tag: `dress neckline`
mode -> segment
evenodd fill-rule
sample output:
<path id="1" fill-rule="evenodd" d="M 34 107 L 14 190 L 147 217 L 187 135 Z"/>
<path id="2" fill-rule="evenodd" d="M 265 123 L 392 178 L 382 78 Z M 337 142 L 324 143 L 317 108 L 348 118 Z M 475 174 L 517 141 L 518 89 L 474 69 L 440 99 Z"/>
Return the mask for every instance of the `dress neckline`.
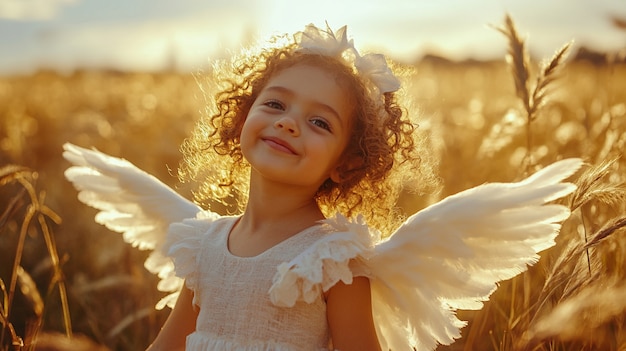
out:
<path id="1" fill-rule="evenodd" d="M 241 260 L 252 260 L 261 258 L 269 253 L 274 250 L 286 244 L 294 239 L 322 226 L 323 224 L 319 222 L 303 229 L 302 230 L 287 238 L 270 247 L 256 255 L 252 256 L 241 256 L 233 254 L 228 246 L 229 237 L 233 229 L 236 224 L 240 220 L 241 216 L 234 216 L 229 224 L 225 229 L 225 235 L 221 236 L 222 243 L 221 241 L 222 248 L 228 257 L 229 257 Z"/>

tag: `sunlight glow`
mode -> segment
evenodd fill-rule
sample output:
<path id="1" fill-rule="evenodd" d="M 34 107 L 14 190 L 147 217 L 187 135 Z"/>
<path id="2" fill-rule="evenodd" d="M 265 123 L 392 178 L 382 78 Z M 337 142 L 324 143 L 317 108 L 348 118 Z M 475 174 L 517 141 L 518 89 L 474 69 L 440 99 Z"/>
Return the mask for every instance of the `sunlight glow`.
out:
<path id="1" fill-rule="evenodd" d="M 79 1 L 80 0 L 0 0 L 0 18 L 15 20 L 45 20 L 54 18 L 61 11 L 63 7 Z"/>
<path id="2" fill-rule="evenodd" d="M 0 73 L 31 70 L 41 66 L 68 69 L 78 66 L 144 70 L 174 68 L 185 71 L 198 69 L 245 46 L 276 34 L 295 33 L 311 23 L 323 28 L 327 22 L 333 31 L 347 24 L 349 38 L 354 39 L 355 46 L 361 53 L 378 52 L 403 63 L 413 63 L 427 53 L 458 60 L 471 59 L 483 60 L 503 57 L 506 50 L 505 39 L 488 25 L 499 25 L 507 12 L 514 18 L 527 39 L 530 52 L 542 58 L 552 55 L 557 48 L 575 38 L 574 46 L 587 46 L 592 49 L 608 51 L 624 42 L 624 32 L 611 27 L 610 16 L 626 16 L 626 5 L 621 1 L 599 0 L 592 5 L 571 3 L 567 0 L 554 0 L 541 5 L 541 11 L 537 8 L 539 0 L 521 3 L 513 0 L 444 0 L 436 1 L 390 0 L 382 2 L 319 0 L 314 1 L 280 0 L 253 1 L 247 0 L 212 1 L 182 0 L 174 5 L 166 1 L 135 0 L 132 5 L 123 0 L 94 1 L 76 0 L 0 0 L 0 46 L 12 55 L 0 55 Z"/>

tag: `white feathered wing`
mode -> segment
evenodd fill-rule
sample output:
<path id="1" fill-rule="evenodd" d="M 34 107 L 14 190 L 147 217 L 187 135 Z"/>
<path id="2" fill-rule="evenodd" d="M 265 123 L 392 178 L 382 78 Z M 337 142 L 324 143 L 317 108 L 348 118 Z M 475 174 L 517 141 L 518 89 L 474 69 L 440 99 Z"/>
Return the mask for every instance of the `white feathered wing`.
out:
<path id="1" fill-rule="evenodd" d="M 183 197 L 153 176 L 141 170 L 126 160 L 110 156 L 95 150 L 89 150 L 66 142 L 63 157 L 74 165 L 65 171 L 66 178 L 71 181 L 79 192 L 78 197 L 80 201 L 99 210 L 95 218 L 96 222 L 104 225 L 110 230 L 122 233 L 125 241 L 142 250 L 153 250 L 143 265 L 151 272 L 158 275 L 161 280 L 158 285 L 158 289 L 171 294 L 163 298 L 156 306 L 160 309 L 166 305 L 173 307 L 184 281 L 174 275 L 174 266 L 171 258 L 164 256 L 160 249 L 170 224 L 201 215 L 207 217 L 218 216 L 211 212 L 204 211 L 199 206 Z"/>
<path id="2" fill-rule="evenodd" d="M 433 350 L 439 344 L 449 344 L 460 337 L 460 328 L 467 324 L 456 317 L 455 309 L 479 309 L 497 287 L 497 282 L 510 278 L 524 271 L 539 259 L 538 252 L 552 246 L 560 228 L 560 222 L 569 217 L 569 210 L 564 206 L 546 203 L 571 193 L 576 185 L 560 182 L 573 174 L 583 163 L 578 159 L 568 159 L 554 163 L 521 182 L 485 184 L 454 195 L 413 215 L 385 241 L 376 245 L 367 265 L 371 271 L 372 303 L 374 318 L 383 350 Z"/>

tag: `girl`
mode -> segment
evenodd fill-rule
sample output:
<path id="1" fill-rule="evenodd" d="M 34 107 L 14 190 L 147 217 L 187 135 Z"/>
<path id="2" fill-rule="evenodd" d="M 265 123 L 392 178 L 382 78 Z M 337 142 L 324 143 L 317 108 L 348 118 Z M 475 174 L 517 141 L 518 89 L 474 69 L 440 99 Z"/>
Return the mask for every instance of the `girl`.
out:
<path id="1" fill-rule="evenodd" d="M 456 195 L 410 217 L 384 241 L 376 228 L 390 233 L 397 223 L 393 208 L 402 182 L 416 178 L 423 169 L 414 137 L 414 127 L 396 101 L 399 82 L 381 54 L 360 55 L 347 38 L 345 26 L 335 33 L 309 25 L 291 40 L 233 60 L 231 70 L 217 69 L 224 87 L 216 94 L 214 113 L 200 124 L 183 146 L 185 159 L 181 172 L 182 178 L 197 180 L 204 185 L 197 194 L 200 201 L 233 198 L 242 206 L 243 214 L 223 217 L 192 204 L 126 161 L 66 144 L 65 157 L 79 167 L 69 168 L 65 175 L 80 189 L 80 199 L 102 211 L 96 220 L 124 234 L 126 240 L 141 247 L 156 249 L 145 265 L 164 279 L 159 287 L 165 290 L 181 289 L 174 309 L 149 350 L 414 350 L 427 350 L 455 341 L 463 324 L 453 313 L 457 308 L 479 309 L 495 288 L 497 282 L 514 276 L 538 259 L 537 252 L 551 246 L 561 221 L 568 217 L 567 207 L 545 203 L 570 193 L 575 186 L 560 182 L 578 169 L 580 160 L 563 160 L 518 183 L 484 185 Z M 172 270 L 159 251 L 173 258 L 176 275 L 185 279 L 184 288 L 172 282 Z M 159 235 L 170 222 L 166 238 Z"/>
<path id="2" fill-rule="evenodd" d="M 340 283 L 328 288 L 310 303 L 299 302 L 290 308 L 275 306 L 266 292 L 270 289 L 278 264 L 290 261 L 330 231 L 321 221 L 338 211 L 349 214 L 355 211 L 366 214 L 371 224 L 391 207 L 398 190 L 389 174 L 395 163 L 418 163 L 412 139 L 413 127 L 394 100 L 399 84 L 382 56 L 360 57 L 347 39 L 345 27 L 335 33 L 309 26 L 291 42 L 239 59 L 233 75 L 221 78 L 229 83 L 226 89 L 217 94 L 217 111 L 185 145 L 187 173 L 196 176 L 204 171 L 225 170 L 223 179 L 204 180 L 203 184 L 230 187 L 241 197 L 248 191 L 247 203 L 241 216 L 220 219 L 198 232 L 210 231 L 217 248 L 201 250 L 202 270 L 222 269 L 205 274 L 198 267 L 185 276 L 187 283 L 175 308 L 150 350 L 170 350 L 183 347 L 188 333 L 187 346 L 191 349 L 295 349 L 299 350 L 327 348 L 331 338 L 333 348 L 344 350 L 380 350 L 372 319 L 369 280 L 363 276 L 355 277 L 350 284 Z M 169 246 L 179 272 L 188 259 L 179 242 Z M 216 197 L 209 190 L 208 199 Z M 221 157 L 226 164 L 218 166 Z"/>

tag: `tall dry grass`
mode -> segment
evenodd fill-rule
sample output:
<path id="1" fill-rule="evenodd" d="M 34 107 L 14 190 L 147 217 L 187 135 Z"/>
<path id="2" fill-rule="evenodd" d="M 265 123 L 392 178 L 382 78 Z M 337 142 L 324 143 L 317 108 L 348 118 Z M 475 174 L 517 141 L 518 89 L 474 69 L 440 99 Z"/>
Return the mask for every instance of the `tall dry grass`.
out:
<path id="1" fill-rule="evenodd" d="M 462 350 L 626 350 L 626 293 L 626 240 L 623 229 L 626 225 L 626 187 L 622 151 L 626 142 L 626 99 L 606 100 L 595 116 L 582 109 L 581 114 L 568 116 L 561 112 L 562 104 L 573 104 L 573 100 L 558 94 L 558 89 L 565 90 L 559 74 L 567 69 L 565 60 L 571 44 L 564 45 L 552 58 L 541 65 L 534 84 L 530 84 L 533 66 L 528 57 L 525 40 L 521 39 L 511 18 L 506 16 L 503 27 L 496 27 L 507 39 L 509 44 L 507 61 L 514 85 L 514 93 L 522 107 L 508 111 L 507 124 L 516 119 L 518 128 L 511 133 L 525 134 L 525 143 L 518 144 L 516 152 L 509 156 L 509 164 L 518 163 L 520 171 L 526 173 L 535 169 L 540 161 L 548 162 L 562 157 L 581 156 L 590 162 L 588 166 L 575 180 L 579 188 L 567 201 L 573 216 L 564 224 L 557 246 L 543 254 L 544 258 L 540 265 L 503 284 L 483 310 L 475 314 L 469 314 L 472 323 L 464 332 Z M 578 141 L 577 154 L 571 154 L 572 149 L 561 151 L 559 146 L 569 146 L 574 139 Z M 454 345 L 444 349 L 461 350 L 461 345 Z M 548 119 L 539 126 L 534 127 L 540 118 Z M 555 140 L 558 148 L 552 149 Z"/>
<path id="2" fill-rule="evenodd" d="M 515 91 L 517 96 L 523 105 L 525 114 L 526 126 L 526 154 L 524 160 L 526 167 L 529 168 L 533 166 L 534 162 L 532 158 L 532 137 L 533 133 L 531 127 L 534 120 L 539 117 L 541 107 L 546 104 L 549 97 L 549 89 L 557 78 L 558 73 L 564 65 L 564 59 L 565 61 L 572 43 L 565 44 L 562 48 L 558 50 L 550 60 L 543 64 L 533 86 L 530 81 L 532 76 L 529 57 L 526 47 L 526 43 L 520 36 L 511 17 L 506 15 L 503 27 L 494 27 L 508 38 L 508 52 L 506 56 L 515 85 Z"/>
<path id="3" fill-rule="evenodd" d="M 0 277 L 0 291 L 3 297 L 0 313 L 0 345 L 8 345 L 17 350 L 34 350 L 38 335 L 43 328 L 43 317 L 49 304 L 43 301 L 52 303 L 51 296 L 54 289 L 58 289 L 62 317 L 65 334 L 68 338 L 72 338 L 72 329 L 64 277 L 54 237 L 49 224 L 49 220 L 58 225 L 61 221 L 60 217 L 45 204 L 45 192 L 37 192 L 34 184 L 38 174 L 21 166 L 7 165 L 0 169 L 0 187 L 9 188 L 13 185 L 18 185 L 17 189 L 5 189 L 11 193 L 8 204 L 3 210 L 0 220 L 0 230 L 11 221 L 19 221 L 19 234 L 16 246 L 13 251 L 14 257 L 8 286 Z M 31 276 L 22 266 L 22 257 L 26 240 L 29 232 L 34 226 L 37 230 L 39 235 L 43 236 L 48 257 L 51 264 L 51 276 L 46 291 L 45 297 L 42 297 L 37 286 Z M 17 289 L 18 287 L 34 313 L 34 318 L 29 321 L 28 333 L 23 336 L 18 335 L 11 321 L 12 312 Z"/>
<path id="4" fill-rule="evenodd" d="M 573 46 L 567 44 L 544 63 L 537 63 L 527 52 L 528 43 L 520 36 L 513 20 L 508 16 L 498 28 L 508 43 L 507 62 L 478 62 L 460 63 L 424 60 L 415 64 L 417 72 L 406 91 L 419 111 L 414 112 L 439 164 L 442 192 L 419 197 L 405 193 L 400 204 L 406 212 L 413 212 L 443 197 L 485 182 L 515 180 L 559 158 L 583 157 L 589 165 L 573 178 L 580 188 L 566 202 L 573 214 L 563 227 L 556 246 L 542 254 L 542 260 L 523 275 L 502 283 L 483 310 L 476 312 L 460 311 L 461 316 L 470 321 L 460 341 L 438 350 L 604 350 L 625 350 L 624 319 L 626 315 L 625 282 L 625 163 L 622 154 L 626 147 L 626 66 L 608 62 L 602 66 L 566 58 Z M 14 179 L 0 188 L 0 286 L 3 292 L 2 315 L 3 338 L 0 350 L 13 350 L 12 344 L 37 340 L 37 350 L 139 350 L 153 339 L 168 313 L 152 309 L 161 296 L 156 289 L 157 280 L 141 267 L 147 254 L 128 247 L 119 236 L 92 222 L 96 211 L 77 202 L 75 189 L 61 175 L 68 165 L 61 157 L 62 144 L 68 141 L 126 158 L 189 196 L 189 188 L 180 188 L 170 171 L 179 163 L 178 147 L 204 109 L 204 99 L 192 75 L 165 72 L 156 74 L 82 71 L 67 75 L 44 71 L 30 76 L 0 78 L 0 167 L 16 163 L 28 168 L 4 168 L 4 172 L 38 170 L 39 177 L 30 191 Z M 23 224 L 28 207 L 43 208 L 44 199 L 48 210 L 64 220 L 60 225 L 47 216 L 47 235 L 36 220 L 24 230 Z M 57 247 L 57 259 L 51 258 L 50 247 Z M 7 299 L 13 283 L 15 287 L 11 302 Z M 66 293 L 60 293 L 59 282 L 65 283 Z M 16 256 L 22 268 L 15 268 Z"/>
<path id="5" fill-rule="evenodd" d="M 141 266 L 147 254 L 128 248 L 121 238 L 93 223 L 95 211 L 79 203 L 74 189 L 63 177 L 63 170 L 69 166 L 61 157 L 63 141 L 92 146 L 111 154 L 123 154 L 141 167 L 157 175 L 171 186 L 176 187 L 176 177 L 169 174 L 169 167 L 176 167 L 178 160 L 177 147 L 190 129 L 202 108 L 195 96 L 197 89 L 194 77 L 173 73 L 156 74 L 109 72 L 77 72 L 69 76 L 44 71 L 31 76 L 0 78 L 0 165 L 19 164 L 39 171 L 38 184 L 43 184 L 46 191 L 46 204 L 63 218 L 63 225 L 55 225 L 55 236 L 67 287 L 67 296 L 75 339 L 87 341 L 81 334 L 98 344 L 119 350 L 142 350 L 156 334 L 165 319 L 167 312 L 153 310 L 160 296 L 155 288 L 157 280 Z M 45 242 L 32 226 L 27 230 L 27 239 L 20 245 L 21 216 L 11 215 L 0 228 L 0 277 L 9 284 L 14 253 L 20 253 L 22 270 L 30 274 L 36 287 L 29 291 L 46 291 L 53 261 L 45 251 Z M 33 324 L 39 316 L 18 288 L 9 320 L 16 336 L 32 341 Z M 64 331 L 62 304 L 44 299 L 48 310 L 40 318 L 47 331 Z M 49 344 L 64 345 L 59 334 L 46 334 L 38 340 L 37 349 L 44 349 Z M 11 207 L 13 193 L 0 188 L 0 210 Z M 10 346 L 9 339 L 4 338 L 0 351 Z M 83 349 L 94 349 L 93 345 Z"/>

